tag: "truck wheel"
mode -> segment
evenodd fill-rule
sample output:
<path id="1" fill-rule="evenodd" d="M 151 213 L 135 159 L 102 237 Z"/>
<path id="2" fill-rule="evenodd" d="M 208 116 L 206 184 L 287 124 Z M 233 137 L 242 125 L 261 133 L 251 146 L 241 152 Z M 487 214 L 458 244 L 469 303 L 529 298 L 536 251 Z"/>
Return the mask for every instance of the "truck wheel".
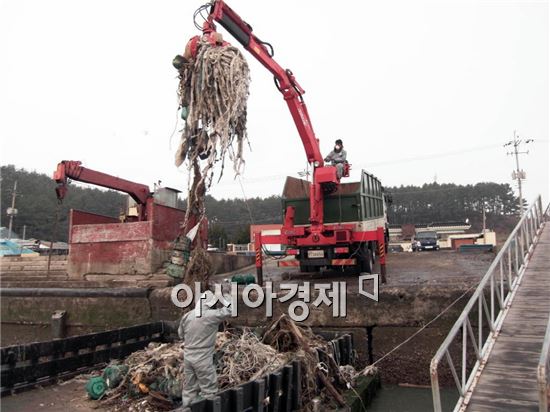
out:
<path id="1" fill-rule="evenodd" d="M 371 273 L 372 268 L 371 261 L 371 251 L 369 247 L 368 243 L 359 245 L 360 249 L 357 254 L 357 268 L 360 273 Z"/>
<path id="2" fill-rule="evenodd" d="M 360 264 L 361 268 L 360 267 L 360 272 L 365 273 L 371 273 L 371 264 L 369 256 L 364 258 L 361 258 Z"/>
<path id="3" fill-rule="evenodd" d="M 378 243 L 376 242 L 369 242 L 369 255 L 371 259 L 371 268 L 374 268 L 376 261 L 377 252 L 378 248 Z"/>

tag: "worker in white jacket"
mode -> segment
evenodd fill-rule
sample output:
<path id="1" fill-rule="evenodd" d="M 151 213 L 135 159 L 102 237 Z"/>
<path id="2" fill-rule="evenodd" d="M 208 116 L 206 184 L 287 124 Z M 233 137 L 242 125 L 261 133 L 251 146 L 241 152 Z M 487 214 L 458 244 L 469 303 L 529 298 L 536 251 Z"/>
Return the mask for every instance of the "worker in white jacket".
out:
<path id="1" fill-rule="evenodd" d="M 217 299 L 211 291 L 204 292 L 196 303 L 195 310 L 190 311 L 182 317 L 178 330 L 178 334 L 184 341 L 184 380 L 182 394 L 183 408 L 187 407 L 193 402 L 202 398 L 211 397 L 218 392 L 217 375 L 214 360 L 216 337 L 220 323 L 231 315 L 231 301 L 225 300 L 221 302 L 224 306 L 219 309 L 213 309 Z"/>

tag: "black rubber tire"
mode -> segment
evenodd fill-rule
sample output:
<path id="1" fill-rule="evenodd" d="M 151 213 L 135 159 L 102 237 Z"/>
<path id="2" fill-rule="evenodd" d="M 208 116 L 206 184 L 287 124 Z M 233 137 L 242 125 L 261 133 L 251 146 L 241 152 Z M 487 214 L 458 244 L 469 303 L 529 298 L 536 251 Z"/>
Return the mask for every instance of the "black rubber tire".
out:
<path id="1" fill-rule="evenodd" d="M 358 246 L 361 250 L 358 250 L 356 255 L 357 259 L 357 263 L 356 266 L 359 273 L 371 273 L 372 268 L 371 259 L 371 251 L 369 247 L 369 242 L 363 243 Z"/>

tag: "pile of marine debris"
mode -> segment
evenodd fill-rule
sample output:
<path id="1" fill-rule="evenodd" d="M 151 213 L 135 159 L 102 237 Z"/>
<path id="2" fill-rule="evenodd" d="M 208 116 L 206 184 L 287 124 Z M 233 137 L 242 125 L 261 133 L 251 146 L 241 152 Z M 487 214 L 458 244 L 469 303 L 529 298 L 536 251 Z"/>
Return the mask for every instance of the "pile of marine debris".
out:
<path id="1" fill-rule="evenodd" d="M 332 354 L 330 343 L 315 335 L 309 328 L 296 324 L 287 315 L 282 315 L 268 326 L 260 336 L 249 329 L 227 331 L 218 333 L 216 345 L 218 380 L 220 390 L 228 389 L 249 381 L 255 380 L 279 369 L 290 362 L 297 361 L 301 364 L 302 377 L 301 399 L 305 409 L 314 398 L 320 400 L 325 406 L 325 410 L 345 406 L 343 391 L 353 386 L 356 376 L 355 370 L 350 366 L 338 366 Z M 135 352 L 120 362 L 113 362 L 104 369 L 102 375 L 91 378 L 87 386 L 88 394 L 103 408 L 110 411 L 166 411 L 174 409 L 180 401 L 183 382 L 183 342 L 172 343 L 151 343 L 143 350 Z"/>

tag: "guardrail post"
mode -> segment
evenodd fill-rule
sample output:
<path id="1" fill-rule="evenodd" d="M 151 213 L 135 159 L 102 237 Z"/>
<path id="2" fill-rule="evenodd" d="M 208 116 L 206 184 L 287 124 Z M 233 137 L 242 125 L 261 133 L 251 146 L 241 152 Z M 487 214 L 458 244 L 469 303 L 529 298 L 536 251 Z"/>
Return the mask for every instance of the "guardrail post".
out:
<path id="1" fill-rule="evenodd" d="M 515 260 L 514 264 L 515 268 L 515 273 L 516 277 L 518 276 L 519 272 L 519 259 L 518 242 L 518 238 L 517 233 L 514 237 L 514 242 Z"/>
<path id="2" fill-rule="evenodd" d="M 483 325 L 482 300 L 481 296 L 479 296 L 478 301 L 478 338 L 479 338 L 478 342 L 479 358 L 483 357 L 482 356 L 483 340 Z"/>
<path id="3" fill-rule="evenodd" d="M 508 290 L 509 292 L 512 288 L 512 249 L 510 248 L 508 248 Z"/>
<path id="4" fill-rule="evenodd" d="M 494 311 L 494 279 L 493 274 L 492 272 L 490 279 L 490 314 L 491 318 L 490 320 L 492 325 L 494 325 L 495 318 Z"/>
<path id="5" fill-rule="evenodd" d="M 439 386 L 438 377 L 438 363 L 433 358 L 430 367 L 430 374 L 432 390 L 433 404 L 434 408 L 434 412 L 442 412 Z"/>
<path id="6" fill-rule="evenodd" d="M 462 337 L 462 392 L 465 393 L 466 381 L 466 377 L 467 349 L 467 335 L 466 324 L 465 321 L 462 325 L 463 336 Z"/>
<path id="7" fill-rule="evenodd" d="M 504 263 L 502 258 L 500 261 L 499 269 L 500 277 L 500 288 L 499 305 L 501 310 L 504 306 L 504 277 L 503 273 L 504 271 L 503 267 Z"/>
<path id="8" fill-rule="evenodd" d="M 529 245 L 527 246 L 531 246 L 531 244 L 533 241 L 534 235 L 532 234 L 536 232 L 533 229 L 533 210 L 532 208 L 529 212 L 529 214 L 527 217 L 527 234 L 529 237 Z M 526 249 L 529 250 L 529 247 Z"/>
<path id="9" fill-rule="evenodd" d="M 537 368 L 537 380 L 539 395 L 539 412 L 547 412 L 549 410 L 549 396 L 550 384 L 549 379 L 550 370 L 548 369 L 550 365 L 550 316 L 548 319 L 546 331 Z"/>

